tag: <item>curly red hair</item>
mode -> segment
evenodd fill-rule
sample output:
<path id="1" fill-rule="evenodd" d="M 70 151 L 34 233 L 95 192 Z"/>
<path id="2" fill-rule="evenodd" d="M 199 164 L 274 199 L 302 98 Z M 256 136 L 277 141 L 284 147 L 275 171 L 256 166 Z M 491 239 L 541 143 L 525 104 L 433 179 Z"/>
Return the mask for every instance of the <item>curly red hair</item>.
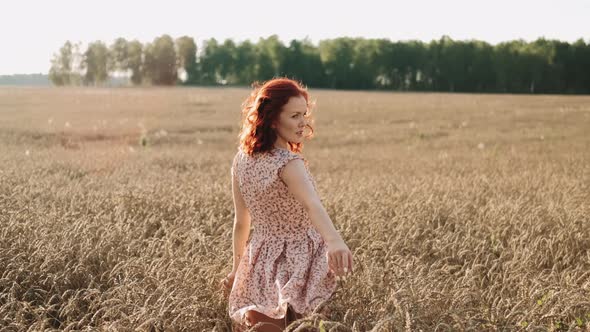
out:
<path id="1" fill-rule="evenodd" d="M 255 81 L 252 85 L 253 90 L 249 96 L 242 104 L 242 114 L 241 127 L 239 135 L 239 145 L 244 152 L 250 155 L 259 152 L 263 152 L 270 151 L 273 147 L 277 137 L 271 125 L 278 117 L 281 112 L 283 107 L 291 97 L 304 96 L 308 106 L 307 114 L 304 116 L 308 119 L 307 126 L 311 131 L 309 135 L 304 137 L 309 138 L 313 137 L 313 131 L 311 114 L 311 110 L 315 104 L 309 100 L 309 95 L 306 88 L 301 83 L 291 79 L 283 77 L 278 77 L 262 83 Z M 303 149 L 303 143 L 288 142 L 291 151 L 298 153 Z"/>

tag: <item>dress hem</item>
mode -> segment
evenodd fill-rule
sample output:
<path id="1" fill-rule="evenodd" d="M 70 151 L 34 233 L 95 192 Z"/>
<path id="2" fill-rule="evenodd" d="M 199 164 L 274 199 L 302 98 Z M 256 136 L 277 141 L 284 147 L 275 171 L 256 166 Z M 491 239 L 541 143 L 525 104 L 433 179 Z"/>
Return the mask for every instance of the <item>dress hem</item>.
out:
<path id="1" fill-rule="evenodd" d="M 278 307 L 278 313 L 276 309 L 272 309 L 256 305 L 249 305 L 236 310 L 230 315 L 231 319 L 239 324 L 245 324 L 245 313 L 251 310 L 256 311 L 269 317 L 273 319 L 282 319 L 286 317 L 289 301 L 281 301 Z M 273 316 L 277 313 L 278 317 Z M 306 314 L 302 313 L 296 312 L 300 314 Z"/>

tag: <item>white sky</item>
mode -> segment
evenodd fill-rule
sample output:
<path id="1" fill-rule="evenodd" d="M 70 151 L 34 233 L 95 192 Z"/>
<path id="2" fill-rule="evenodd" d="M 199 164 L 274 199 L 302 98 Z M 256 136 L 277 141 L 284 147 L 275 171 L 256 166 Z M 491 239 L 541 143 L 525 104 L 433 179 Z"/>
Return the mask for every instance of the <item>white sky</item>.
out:
<path id="1" fill-rule="evenodd" d="M 219 40 L 230 38 L 237 42 L 247 39 L 256 42 L 259 38 L 277 34 L 283 42 L 308 37 L 316 44 L 319 40 L 345 36 L 402 40 L 416 39 L 428 42 L 445 34 L 456 40 L 479 39 L 493 44 L 521 38 L 530 42 L 540 37 L 571 42 L 581 38 L 590 43 L 590 0 L 449 0 L 341 1 L 301 0 L 295 1 L 273 0 L 212 1 L 180 0 L 155 1 L 109 0 L 92 1 L 38 0 L 4 1 L 0 13 L 0 74 L 31 73 L 48 73 L 52 57 L 66 41 L 81 42 L 83 52 L 88 42 L 100 40 L 110 45 L 115 38 L 120 37 L 148 42 L 165 33 L 175 38 L 185 35 L 192 36 L 200 47 L 202 40 L 213 37 Z"/>

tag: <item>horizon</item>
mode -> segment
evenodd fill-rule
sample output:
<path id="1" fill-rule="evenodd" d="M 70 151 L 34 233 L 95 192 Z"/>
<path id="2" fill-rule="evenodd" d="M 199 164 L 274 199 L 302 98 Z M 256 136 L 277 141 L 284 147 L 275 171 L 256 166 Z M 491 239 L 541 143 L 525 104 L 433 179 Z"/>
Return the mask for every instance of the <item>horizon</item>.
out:
<path id="1" fill-rule="evenodd" d="M 417 40 L 428 43 L 445 35 L 456 41 L 477 40 L 494 45 L 503 42 L 518 40 L 529 42 L 542 38 L 572 43 L 580 39 L 590 43 L 590 29 L 584 25 L 584 18 L 590 15 L 590 4 L 580 0 L 571 0 L 558 4 L 547 0 L 534 2 L 530 0 L 518 2 L 503 0 L 492 3 L 475 4 L 465 0 L 458 0 L 441 3 L 425 1 L 402 3 L 366 0 L 362 7 L 347 4 L 315 3 L 308 0 L 300 1 L 301 5 L 282 12 L 273 11 L 275 6 L 268 0 L 258 2 L 256 7 L 240 2 L 219 2 L 202 5 L 169 0 L 164 9 L 153 3 L 142 4 L 141 15 L 133 19 L 136 9 L 132 3 L 118 3 L 111 0 L 105 1 L 90 14 L 72 6 L 64 0 L 49 3 L 29 1 L 8 4 L 5 10 L 6 19 L 0 21 L 0 40 L 13 47 L 1 55 L 0 62 L 0 75 L 47 74 L 51 65 L 51 60 L 67 40 L 80 44 L 82 53 L 90 42 L 100 40 L 109 46 L 118 37 L 147 43 L 164 34 L 177 38 L 185 35 L 194 38 L 199 50 L 204 40 L 214 38 L 221 41 L 231 39 L 237 43 L 247 40 L 254 42 L 276 34 L 285 45 L 294 39 L 298 40 L 309 39 L 315 46 L 322 40 L 344 37 L 374 39 L 384 38 L 393 41 Z M 22 22 L 35 22 L 30 30 Z M 38 27 L 42 27 L 44 36 L 37 36 Z"/>

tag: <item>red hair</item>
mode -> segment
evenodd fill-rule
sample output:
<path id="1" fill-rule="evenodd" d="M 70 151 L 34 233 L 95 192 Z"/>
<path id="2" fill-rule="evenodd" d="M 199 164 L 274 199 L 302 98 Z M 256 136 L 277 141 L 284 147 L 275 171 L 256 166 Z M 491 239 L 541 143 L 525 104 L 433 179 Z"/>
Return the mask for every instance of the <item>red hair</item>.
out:
<path id="1" fill-rule="evenodd" d="M 294 80 L 283 77 L 279 77 L 262 83 L 256 82 L 252 83 L 253 90 L 250 95 L 242 104 L 242 111 L 241 129 L 239 135 L 239 145 L 244 152 L 251 155 L 257 152 L 264 152 L 273 149 L 277 136 L 271 125 L 278 117 L 281 112 L 284 105 L 288 102 L 289 98 L 300 96 L 304 97 L 307 103 L 308 107 L 306 118 L 308 119 L 306 127 L 310 128 L 311 132 L 306 138 L 313 138 L 313 128 L 310 123 L 314 121 L 311 117 L 311 109 L 315 103 L 310 103 L 307 89 L 300 83 Z M 298 153 L 303 149 L 303 143 L 298 143 L 288 142 L 291 151 Z"/>

